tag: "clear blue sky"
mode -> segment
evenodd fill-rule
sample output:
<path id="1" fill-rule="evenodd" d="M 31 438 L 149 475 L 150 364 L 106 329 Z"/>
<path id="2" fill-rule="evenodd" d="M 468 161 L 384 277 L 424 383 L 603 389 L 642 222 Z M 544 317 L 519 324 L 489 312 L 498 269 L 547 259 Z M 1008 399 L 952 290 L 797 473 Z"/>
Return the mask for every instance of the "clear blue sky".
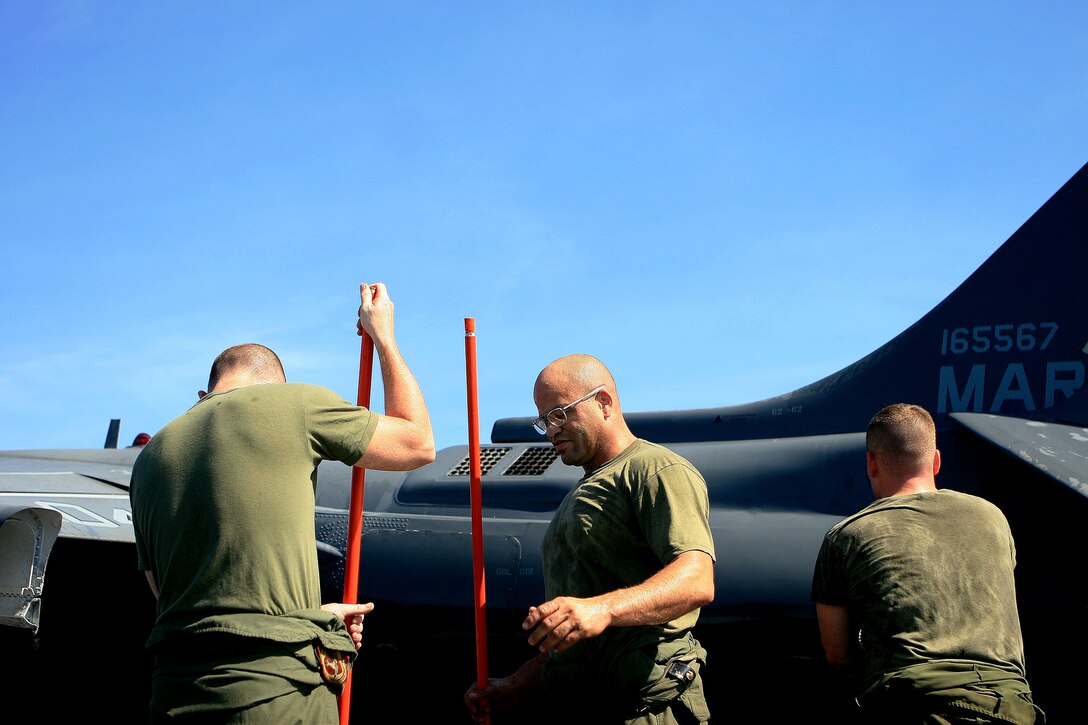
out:
<path id="1" fill-rule="evenodd" d="M 440 448 L 467 442 L 463 319 L 477 319 L 481 439 L 487 442 L 494 418 L 532 413 L 531 384 L 539 368 L 564 353 L 594 353 L 612 367 L 626 411 L 730 405 L 779 395 L 830 374 L 888 341 L 946 296 L 1088 160 L 1088 4 L 1082 2 L 765 2 L 51 2 L 0 3 L 0 449 L 102 446 L 109 419 L 122 418 L 122 446 L 140 431 L 153 433 L 194 402 L 216 353 L 235 342 L 261 342 L 279 351 L 290 380 L 323 384 L 354 401 L 359 345 L 354 329 L 358 283 L 385 281 L 396 304 L 398 339 L 429 403 Z"/>

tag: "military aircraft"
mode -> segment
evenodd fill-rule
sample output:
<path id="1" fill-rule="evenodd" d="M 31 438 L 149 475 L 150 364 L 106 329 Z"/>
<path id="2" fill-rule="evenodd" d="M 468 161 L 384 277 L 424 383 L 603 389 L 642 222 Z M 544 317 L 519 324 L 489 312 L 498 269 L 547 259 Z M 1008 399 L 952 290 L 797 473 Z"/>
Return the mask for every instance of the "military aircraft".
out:
<path id="1" fill-rule="evenodd" d="M 1004 509 L 1016 538 L 1018 595 L 1030 682 L 1052 723 L 1073 716 L 1077 689 L 1071 658 L 1086 649 L 1086 609 L 1076 577 L 1082 527 L 1088 524 L 1088 395 L 1085 378 L 1088 320 L 1077 291 L 1088 262 L 1088 170 L 1086 165 L 943 302 L 888 343 L 845 369 L 785 395 L 739 406 L 627 414 L 636 435 L 665 444 L 694 462 L 707 480 L 716 548 L 716 600 L 704 609 L 695 633 L 711 652 L 705 672 L 711 709 L 740 721 L 789 722 L 820 717 L 847 723 L 853 715 L 848 696 L 823 665 L 809 589 L 819 541 L 830 526 L 873 500 L 864 465 L 864 429 L 871 415 L 888 402 L 916 402 L 934 413 L 944 463 L 937 485 L 985 496 Z M 91 451 L 11 451 L 0 453 L 0 616 L 3 651 L 21 658 L 11 691 L 26 705 L 66 676 L 64 703 L 48 697 L 40 709 L 116 712 L 117 700 L 102 699 L 121 685 L 134 714 L 146 703 L 147 671 L 141 644 L 151 625 L 153 603 L 135 563 L 127 495 L 128 474 L 139 448 Z M 467 722 L 459 697 L 475 678 L 468 445 L 441 450 L 434 463 L 410 473 L 367 472 L 360 571 L 360 599 L 375 601 L 353 682 L 353 719 L 366 717 L 368 703 L 380 700 L 402 709 L 406 722 Z M 564 466 L 526 417 L 496 420 L 489 444 L 480 447 L 490 674 L 502 676 L 533 654 L 519 626 L 527 607 L 543 600 L 539 542 L 554 509 L 579 478 L 579 470 Z M 319 470 L 315 517 L 324 598 L 338 600 L 343 586 L 350 470 L 327 462 Z"/>

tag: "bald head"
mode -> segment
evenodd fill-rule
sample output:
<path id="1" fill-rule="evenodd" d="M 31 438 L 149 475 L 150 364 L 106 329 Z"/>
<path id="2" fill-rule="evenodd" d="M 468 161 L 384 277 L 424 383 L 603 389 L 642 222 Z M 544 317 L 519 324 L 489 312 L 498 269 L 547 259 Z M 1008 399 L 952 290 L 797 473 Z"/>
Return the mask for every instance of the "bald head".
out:
<path id="1" fill-rule="evenodd" d="M 547 436 L 566 465 L 581 466 L 588 472 L 622 452 L 634 439 L 622 415 L 614 379 L 601 361 L 589 355 L 576 354 L 562 357 L 549 364 L 538 374 L 533 393 L 538 412 L 542 417 L 556 409 L 564 409 L 563 423 L 550 421 L 547 426 Z"/>
<path id="2" fill-rule="evenodd" d="M 899 475 L 907 475 L 932 469 L 936 452 L 935 426 L 932 417 L 925 409 L 917 405 L 898 403 L 882 408 L 870 421 L 866 435 L 866 449 L 883 466 Z"/>
<path id="3" fill-rule="evenodd" d="M 208 387 L 208 392 L 221 392 L 222 390 L 245 385 L 271 383 L 286 383 L 282 365 L 276 353 L 265 346 L 253 343 L 248 343 L 230 347 L 218 355 L 214 361 L 210 373 Z"/>
<path id="4" fill-rule="evenodd" d="M 534 398 L 537 398 L 537 391 L 551 391 L 559 393 L 562 398 L 578 391 L 571 399 L 578 397 L 598 386 L 604 386 L 613 394 L 615 406 L 619 405 L 615 382 L 607 367 L 597 358 L 583 354 L 574 354 L 559 358 L 548 365 L 538 375 L 534 389 Z"/>

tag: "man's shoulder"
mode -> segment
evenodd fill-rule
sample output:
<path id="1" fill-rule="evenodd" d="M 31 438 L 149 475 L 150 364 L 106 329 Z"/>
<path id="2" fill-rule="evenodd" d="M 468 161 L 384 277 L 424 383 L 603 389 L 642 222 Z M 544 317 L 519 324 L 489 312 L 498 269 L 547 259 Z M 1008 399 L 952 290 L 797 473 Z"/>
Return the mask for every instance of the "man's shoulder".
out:
<path id="1" fill-rule="evenodd" d="M 625 462 L 625 466 L 631 471 L 643 476 L 649 477 L 661 474 L 671 469 L 684 470 L 702 479 L 702 475 L 694 465 L 686 458 L 665 446 L 642 439 L 637 439 L 630 449 L 630 453 Z"/>
<path id="2" fill-rule="evenodd" d="M 983 507 L 995 507 L 993 503 L 982 497 L 950 488 L 940 488 L 935 492 L 943 499 L 957 502 L 963 505 L 971 505 Z"/>
<path id="3" fill-rule="evenodd" d="M 648 460 L 665 460 L 671 462 L 681 462 L 689 464 L 688 460 L 670 448 L 664 445 L 640 438 L 636 438 L 631 447 L 632 457 L 636 457 Z"/>
<path id="4" fill-rule="evenodd" d="M 343 399 L 341 395 L 326 387 L 314 384 L 301 382 L 292 382 L 288 383 L 266 384 L 254 385 L 228 392 L 233 393 L 243 392 L 245 394 L 236 398 L 240 401 L 251 401 L 276 405 L 289 404 L 337 407 L 354 405 Z"/>
<path id="5" fill-rule="evenodd" d="M 970 513 L 983 517 L 1005 520 L 1005 515 L 1001 508 L 991 501 L 979 496 L 951 489 L 939 489 L 937 492 L 941 500 L 941 504 L 947 507 L 952 507 L 966 515 Z"/>
<path id="6" fill-rule="evenodd" d="M 883 514 L 888 511 L 899 508 L 903 502 L 897 501 L 895 497 L 888 497 L 874 500 L 862 509 L 847 516 L 831 527 L 827 534 L 827 538 L 834 538 L 842 535 L 848 531 L 856 531 L 862 528 L 876 516 Z"/>
<path id="7" fill-rule="evenodd" d="M 339 398 L 340 396 L 326 387 L 314 384 L 302 382 L 286 382 L 288 383 L 269 384 L 250 386 L 255 389 L 259 389 L 262 394 L 277 395 L 297 396 L 301 395 L 306 396 L 334 396 Z"/>
<path id="8" fill-rule="evenodd" d="M 252 385 L 207 395 L 168 423 L 152 437 L 136 460 L 149 457 L 164 446 L 170 447 L 187 439 L 192 431 L 204 429 L 211 421 L 224 416 L 230 419 L 262 414 L 265 409 L 281 410 L 295 408 L 301 409 L 306 404 L 332 407 L 351 404 L 346 402 L 336 393 L 324 387 L 307 383 L 281 383 Z"/>
<path id="9" fill-rule="evenodd" d="M 845 533 L 863 530 L 870 524 L 878 525 L 877 520 L 885 516 L 895 516 L 897 511 L 908 510 L 925 513 L 936 508 L 979 511 L 995 515 L 1003 516 L 1001 510 L 993 503 L 981 497 L 951 489 L 939 489 L 934 491 L 930 491 L 899 496 L 891 496 L 875 500 L 862 509 L 842 519 L 829 530 L 827 535 L 830 539 Z"/>

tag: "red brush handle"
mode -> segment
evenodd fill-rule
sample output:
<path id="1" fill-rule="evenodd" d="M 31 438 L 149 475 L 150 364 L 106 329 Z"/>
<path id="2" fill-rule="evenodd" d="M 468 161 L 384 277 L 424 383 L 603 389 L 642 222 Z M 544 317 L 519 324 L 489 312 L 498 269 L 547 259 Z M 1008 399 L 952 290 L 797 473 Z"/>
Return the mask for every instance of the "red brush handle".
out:
<path id="1" fill-rule="evenodd" d="M 347 540 L 347 552 L 345 564 L 345 580 L 343 598 L 343 603 L 354 604 L 358 602 L 358 589 L 365 473 L 365 469 L 353 465 Z M 373 341 L 366 332 L 362 332 L 357 402 L 360 407 L 370 407 L 371 383 L 373 367 Z M 352 675 L 350 669 L 339 702 L 340 724 L 345 725 L 349 724 L 350 699 Z"/>

